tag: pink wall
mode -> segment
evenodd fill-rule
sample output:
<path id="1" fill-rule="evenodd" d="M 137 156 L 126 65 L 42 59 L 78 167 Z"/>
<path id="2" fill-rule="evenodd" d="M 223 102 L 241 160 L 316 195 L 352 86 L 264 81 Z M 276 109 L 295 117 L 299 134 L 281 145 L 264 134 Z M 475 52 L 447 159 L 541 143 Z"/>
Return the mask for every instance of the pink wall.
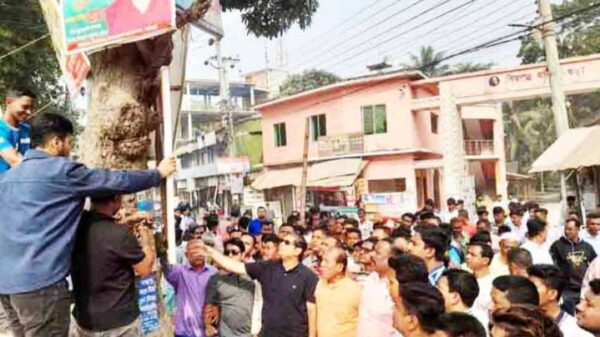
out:
<path id="1" fill-rule="evenodd" d="M 327 126 L 327 135 L 332 136 L 350 133 L 363 133 L 363 127 L 361 107 L 365 105 L 385 104 L 387 113 L 387 133 L 374 135 L 364 135 L 364 142 L 365 152 L 400 150 L 423 148 L 435 149 L 439 148 L 439 141 L 437 135 L 433 135 L 430 130 L 428 113 L 416 116 L 410 111 L 411 94 L 405 78 L 373 86 L 360 88 L 354 87 L 340 89 L 327 93 L 323 93 L 261 109 L 262 117 L 264 162 L 265 166 L 297 162 L 302 161 L 302 155 L 304 131 L 304 122 L 307 117 L 320 114 L 326 114 Z M 281 147 L 274 147 L 274 129 L 273 125 L 281 122 L 286 122 L 287 146 Z M 309 158 L 318 158 L 318 143 L 311 141 L 309 147 Z"/>

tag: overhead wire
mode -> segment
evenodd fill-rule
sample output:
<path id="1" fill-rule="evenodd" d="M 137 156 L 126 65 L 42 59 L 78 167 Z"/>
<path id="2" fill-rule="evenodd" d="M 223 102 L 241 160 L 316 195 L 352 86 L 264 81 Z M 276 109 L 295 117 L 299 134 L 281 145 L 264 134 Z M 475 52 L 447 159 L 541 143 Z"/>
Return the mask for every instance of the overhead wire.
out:
<path id="1" fill-rule="evenodd" d="M 479 21 L 483 17 L 496 11 L 505 4 L 501 1 L 494 1 L 501 5 L 498 7 L 493 7 L 491 11 L 487 12 L 481 16 L 459 27 L 448 30 L 441 30 L 446 27 L 448 22 L 454 19 L 454 17 L 452 17 L 431 29 L 407 41 L 403 39 L 387 48 L 386 47 L 387 57 L 392 52 L 408 45 L 414 45 L 437 30 L 443 33 L 441 34 L 437 34 L 435 39 L 419 43 L 419 45 L 427 45 L 432 46 L 434 42 L 449 35 L 463 30 L 463 29 L 471 27 L 472 24 Z M 367 57 L 361 59 L 348 66 L 348 68 L 353 68 L 358 65 L 366 63 L 370 57 L 368 54 Z M 463 20 L 476 12 L 476 11 L 489 6 L 489 3 L 484 3 L 484 5 L 473 10 L 461 18 Z M 341 62 L 331 67 L 334 69 L 341 67 L 346 62 Z M 520 10 L 524 7 L 521 7 L 517 10 Z M 507 14 L 512 16 L 513 13 Z M 514 0 L 507 0 L 512 1 Z"/>

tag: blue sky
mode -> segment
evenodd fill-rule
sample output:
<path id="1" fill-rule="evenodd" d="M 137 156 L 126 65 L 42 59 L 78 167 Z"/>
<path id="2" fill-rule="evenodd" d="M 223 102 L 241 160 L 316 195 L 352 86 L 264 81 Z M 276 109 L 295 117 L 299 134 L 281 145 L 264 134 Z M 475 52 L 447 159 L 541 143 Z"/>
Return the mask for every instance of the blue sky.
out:
<path id="1" fill-rule="evenodd" d="M 239 56 L 241 62 L 231 73 L 231 79 L 239 78 L 239 74 L 265 68 L 267 55 L 271 66 L 279 67 L 283 57 L 283 67 L 293 73 L 312 68 L 321 68 L 348 77 L 366 73 L 365 66 L 371 63 L 377 63 L 387 57 L 388 62 L 397 67 L 408 61 L 409 55 L 417 52 L 422 45 L 431 45 L 436 49 L 449 55 L 490 40 L 523 29 L 507 26 L 511 24 L 528 24 L 536 17 L 536 3 L 532 0 L 321 0 L 319 8 L 310 27 L 303 31 L 296 27 L 283 35 L 282 39 L 270 40 L 255 37 L 248 34 L 238 12 L 224 13 L 222 17 L 225 33 L 223 43 L 223 56 Z M 199 31 L 195 31 L 188 60 L 188 78 L 217 78 L 217 71 L 204 65 L 204 61 L 214 53 L 214 48 L 207 45 L 209 36 Z M 470 62 L 493 62 L 498 66 L 510 66 L 520 64 L 516 56 L 520 43 L 515 42 L 455 58 L 447 63 Z"/>

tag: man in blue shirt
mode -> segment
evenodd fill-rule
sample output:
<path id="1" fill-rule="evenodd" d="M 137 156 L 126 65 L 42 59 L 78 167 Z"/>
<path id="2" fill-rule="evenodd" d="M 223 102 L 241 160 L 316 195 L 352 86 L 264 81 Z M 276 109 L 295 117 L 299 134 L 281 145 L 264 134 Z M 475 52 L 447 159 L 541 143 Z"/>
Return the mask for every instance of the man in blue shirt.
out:
<path id="1" fill-rule="evenodd" d="M 267 215 L 266 210 L 263 206 L 257 208 L 257 218 L 253 219 L 250 223 L 248 228 L 248 232 L 253 236 L 255 236 L 261 234 L 262 226 L 263 223 L 267 221 Z"/>
<path id="2" fill-rule="evenodd" d="M 56 114 L 45 114 L 36 117 L 32 122 L 31 135 L 32 150 L 28 151 L 18 166 L 4 173 L 0 179 L 0 205 L 0 303 L 6 312 L 12 332 L 17 336 L 38 337 L 67 337 L 70 317 L 69 310 L 70 303 L 65 278 L 69 274 L 75 234 L 82 214 L 86 197 L 93 197 L 109 193 L 120 194 L 133 193 L 161 185 L 161 179 L 175 172 L 176 162 L 174 158 L 167 159 L 160 163 L 157 170 L 115 171 L 100 169 L 90 169 L 69 159 L 73 129 L 72 123 L 64 117 Z"/>
<path id="3" fill-rule="evenodd" d="M 36 98 L 35 94 L 27 89 L 9 89 L 6 94 L 5 103 L 5 108 L 3 118 L 0 118 L 0 174 L 19 164 L 22 160 L 22 156 L 29 150 L 30 145 L 29 130 L 29 125 L 25 122 L 32 114 Z"/>

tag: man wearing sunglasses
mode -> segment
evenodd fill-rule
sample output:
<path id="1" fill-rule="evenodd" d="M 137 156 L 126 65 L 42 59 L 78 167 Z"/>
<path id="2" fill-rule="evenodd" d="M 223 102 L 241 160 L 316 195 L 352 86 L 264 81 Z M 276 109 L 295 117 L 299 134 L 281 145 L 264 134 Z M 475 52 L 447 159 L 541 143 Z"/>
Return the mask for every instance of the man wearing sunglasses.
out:
<path id="1" fill-rule="evenodd" d="M 218 333 L 219 337 L 251 337 L 251 322 L 254 300 L 255 284 L 249 277 L 225 271 L 220 271 L 209 279 L 206 292 L 206 303 L 204 309 L 205 332 L 207 336 L 214 336 Z M 238 262 L 242 262 L 245 249 L 244 243 L 239 239 L 234 238 L 224 242 L 224 255 Z"/>
<path id="2" fill-rule="evenodd" d="M 219 253 L 214 249 L 205 245 L 197 246 L 191 253 L 197 255 L 204 255 L 211 258 L 224 269 L 240 275 L 249 275 L 252 279 L 256 279 L 262 286 L 264 304 L 262 315 L 263 326 L 260 336 L 297 337 L 314 337 L 316 333 L 316 317 L 314 293 L 319 278 L 300 262 L 308 245 L 303 237 L 294 233 L 286 236 L 280 244 L 279 250 L 280 260 L 272 261 L 264 261 L 245 264 L 232 258 Z"/>

